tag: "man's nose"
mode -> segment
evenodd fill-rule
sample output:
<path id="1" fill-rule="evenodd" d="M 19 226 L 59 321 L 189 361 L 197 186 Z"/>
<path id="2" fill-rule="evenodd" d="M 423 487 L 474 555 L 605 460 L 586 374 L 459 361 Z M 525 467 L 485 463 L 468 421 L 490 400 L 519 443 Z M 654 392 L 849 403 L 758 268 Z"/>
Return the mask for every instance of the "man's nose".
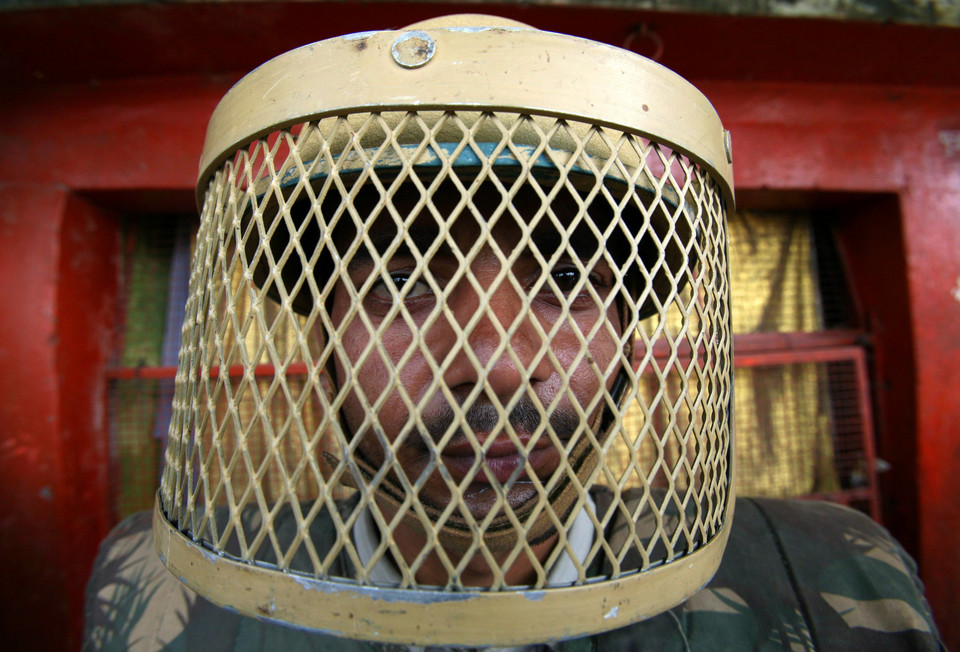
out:
<path id="1" fill-rule="evenodd" d="M 494 278 L 474 278 L 474 283 L 464 279 L 449 296 L 448 304 L 462 337 L 456 346 L 456 353 L 445 379 L 449 387 L 466 384 L 472 385 L 483 383 L 489 392 L 504 400 L 509 400 L 522 386 L 549 378 L 552 367 L 546 354 L 541 328 L 523 295 L 513 286 L 507 276 L 488 275 Z"/>

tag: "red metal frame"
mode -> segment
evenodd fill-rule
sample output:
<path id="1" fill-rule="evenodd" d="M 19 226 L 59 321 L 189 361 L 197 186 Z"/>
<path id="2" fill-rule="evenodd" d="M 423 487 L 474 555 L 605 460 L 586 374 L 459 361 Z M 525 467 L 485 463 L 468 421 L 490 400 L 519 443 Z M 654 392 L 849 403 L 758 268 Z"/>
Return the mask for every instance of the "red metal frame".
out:
<path id="1" fill-rule="evenodd" d="M 870 396 L 870 383 L 867 365 L 867 354 L 863 345 L 870 340 L 864 334 L 853 331 L 824 331 L 809 333 L 756 333 L 735 336 L 734 366 L 740 368 L 775 366 L 809 363 L 853 362 L 856 373 L 856 387 L 861 427 L 861 443 L 868 470 L 868 486 L 826 494 L 810 494 L 804 498 L 829 500 L 845 504 L 864 502 L 869 505 L 870 515 L 878 522 L 882 521 L 876 463 L 873 422 L 873 408 Z M 105 374 L 108 380 L 167 379 L 175 377 L 178 368 L 170 366 L 111 368 Z M 254 377 L 273 377 L 278 369 L 271 364 L 256 365 L 253 371 Z M 294 363 L 287 367 L 286 373 L 291 376 L 306 375 L 309 369 L 305 363 Z M 237 378 L 246 375 L 243 365 L 234 365 L 226 369 L 226 376 Z M 668 358 L 670 353 L 666 346 L 658 347 L 654 355 L 659 361 Z M 221 368 L 215 367 L 209 371 L 209 377 L 216 378 L 222 374 Z M 684 352 L 689 356 L 689 346 Z"/>
<path id="2" fill-rule="evenodd" d="M 822 347 L 821 342 L 834 340 L 841 341 L 848 340 L 856 334 L 823 332 L 787 334 L 786 339 L 800 345 L 796 348 L 782 350 L 766 349 L 743 354 L 736 353 L 734 357 L 734 366 L 744 368 L 810 363 L 852 362 L 855 370 L 857 398 L 861 429 L 861 445 L 867 465 L 867 487 L 826 494 L 811 494 L 804 498 L 829 500 L 848 505 L 855 502 L 868 502 L 871 517 L 881 523 L 882 517 L 877 473 L 875 437 L 866 348 L 846 345 Z M 739 337 L 749 338 L 758 345 L 765 340 L 772 343 L 784 339 L 763 334 L 759 337 L 752 335 Z M 735 339 L 736 346 L 740 339 Z"/>
<path id="3" fill-rule="evenodd" d="M 115 380 L 175 378 L 178 367 L 170 366 L 143 366 L 141 367 L 123 367 L 111 368 L 105 372 L 108 379 Z M 253 375 L 257 377 L 267 377 L 275 375 L 277 368 L 271 364 L 262 364 L 254 366 Z M 306 375 L 308 371 L 307 365 L 303 363 L 292 363 L 287 368 L 287 375 Z M 227 368 L 226 375 L 230 377 L 240 377 L 245 375 L 245 367 L 241 365 L 233 365 Z M 212 367 L 209 373 L 210 378 L 220 377 L 221 373 L 221 367 Z"/>
<path id="4" fill-rule="evenodd" d="M 0 276 L 0 297 L 6 318 L 0 320 L 0 357 L 7 372 L 0 376 L 0 392 L 5 399 L 0 406 L 0 475 L 3 479 L 3 499 L 0 504 L 0 554 L 4 561 L 2 619 L 12 618 L 4 632 L 31 631 L 18 647 L 33 649 L 58 649 L 66 644 L 79 647 L 79 617 L 83 610 L 83 592 L 97 549 L 112 523 L 108 509 L 106 413 L 100 409 L 105 391 L 104 372 L 112 350 L 113 306 L 116 300 L 117 223 L 114 216 L 62 189 L 10 184 L 3 186 L 4 196 L 0 217 Z"/>

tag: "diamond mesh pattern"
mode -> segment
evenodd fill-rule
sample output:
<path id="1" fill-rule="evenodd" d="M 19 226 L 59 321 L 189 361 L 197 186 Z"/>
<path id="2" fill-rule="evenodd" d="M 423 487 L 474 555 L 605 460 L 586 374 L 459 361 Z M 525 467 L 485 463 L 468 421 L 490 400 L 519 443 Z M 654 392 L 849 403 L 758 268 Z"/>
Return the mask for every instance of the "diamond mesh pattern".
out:
<path id="1" fill-rule="evenodd" d="M 722 526 L 730 482 L 730 339 L 725 211 L 718 186 L 695 161 L 637 135 L 559 119 L 504 113 L 414 111 L 347 115 L 299 124 L 243 146 L 217 170 L 207 192 L 186 314 L 161 506 L 169 522 L 213 552 L 326 580 L 378 586 L 373 568 L 387 560 L 400 572 L 399 588 L 469 589 L 468 563 L 482 556 L 493 574 L 492 591 L 518 588 L 509 570 L 521 559 L 535 570 L 518 584 L 542 589 L 560 556 L 570 553 L 579 585 L 597 577 L 616 578 L 676 560 L 711 540 Z M 597 533 L 585 560 L 575 555 L 566 533 L 582 509 Z M 359 550 L 353 534 L 360 520 L 370 518 L 381 536 L 371 555 Z M 555 536 L 559 542 L 544 559 L 537 543 Z M 426 563 L 440 559 L 442 576 L 426 576 Z M 605 487 L 610 501 L 587 498 L 598 487 Z"/>

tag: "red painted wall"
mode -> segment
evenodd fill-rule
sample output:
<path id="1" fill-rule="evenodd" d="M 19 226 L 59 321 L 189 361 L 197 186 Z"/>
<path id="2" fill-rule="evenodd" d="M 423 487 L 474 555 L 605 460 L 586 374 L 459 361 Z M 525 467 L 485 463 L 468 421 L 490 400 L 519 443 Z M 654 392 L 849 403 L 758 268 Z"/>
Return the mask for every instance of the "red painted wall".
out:
<path id="1" fill-rule="evenodd" d="M 134 7 L 0 13 L 0 279 L 0 392 L 0 550 L 5 568 L 0 590 L 0 625 L 7 645 L 17 649 L 76 649 L 79 640 L 81 589 L 97 545 L 109 522 L 106 479 L 107 447 L 102 395 L 112 333 L 119 223 L 124 213 L 192 210 L 193 186 L 207 118 L 236 76 L 273 54 L 322 36 L 367 27 L 367 8 L 331 19 L 328 4 L 188 6 Z M 503 12 L 534 24 L 619 43 L 634 24 L 644 20 L 658 28 L 665 45 L 664 64 L 690 77 L 710 97 L 733 136 L 736 185 L 744 198 L 766 194 L 804 199 L 834 192 L 884 203 L 876 219 L 861 201 L 841 236 L 866 301 L 880 307 L 887 340 L 910 339 L 906 345 L 879 344 L 883 373 L 896 381 L 883 385 L 879 450 L 896 465 L 884 488 L 900 500 L 885 509 L 886 523 L 916 554 L 938 622 L 949 647 L 960 648 L 960 549 L 954 541 L 960 530 L 960 284 L 960 76 L 960 32 L 825 21 L 783 21 L 589 9 L 513 7 Z M 388 2 L 377 25 L 400 25 L 437 12 L 435 7 Z M 823 38 L 846 43 L 848 60 L 834 59 Z M 74 45 L 60 50 L 42 45 L 53 41 Z M 870 271 L 888 259 L 892 262 L 874 277 Z M 900 283 L 883 281 L 901 269 Z"/>
<path id="2" fill-rule="evenodd" d="M 105 409 L 105 371 L 112 353 L 117 296 L 120 211 L 192 210 L 192 185 L 207 116 L 225 87 L 168 80 L 162 84 L 123 83 L 18 93 L 18 101 L 0 106 L 0 248 L 0 306 L 0 363 L 5 371 L 0 378 L 0 475 L 4 500 L 0 502 L 0 554 L 4 560 L 4 581 L 0 587 L 0 630 L 14 633 L 8 643 L 19 649 L 78 649 L 82 624 L 83 590 L 99 543 L 113 524 L 107 483 L 109 447 Z"/>
<path id="3" fill-rule="evenodd" d="M 40 625 L 32 614 L 45 613 L 50 622 L 65 626 L 70 615 L 68 601 L 49 597 L 66 595 L 66 570 L 62 560 L 66 541 L 61 537 L 63 494 L 63 450 L 59 444 L 61 424 L 57 375 L 55 310 L 58 278 L 59 227 L 67 196 L 65 192 L 5 183 L 0 188 L 3 200 L 0 204 L 0 279 L 0 303 L 4 308 L 0 324 L 0 390 L 3 400 L 0 404 L 0 474 L 4 499 L 0 503 L 0 554 L 4 560 L 3 605 L 3 630 L 10 633 L 22 622 Z M 62 637 L 49 626 L 36 627 L 38 648 L 62 649 Z"/>
<path id="4" fill-rule="evenodd" d="M 859 300 L 858 309 L 874 343 L 872 359 L 872 388 L 877 427 L 876 432 L 880 458 L 889 463 L 889 469 L 879 477 L 884 506 L 884 521 L 901 543 L 915 554 L 919 548 L 919 497 L 914 479 L 917 473 L 916 370 L 907 273 L 906 247 L 903 241 L 900 197 L 894 193 L 878 196 L 870 195 L 858 202 L 838 209 L 833 215 L 834 231 L 846 262 L 855 295 Z"/>
<path id="5" fill-rule="evenodd" d="M 21 642 L 31 649 L 59 649 L 66 640 L 75 648 L 79 642 L 78 614 L 82 613 L 82 594 L 99 542 L 113 524 L 105 507 L 108 495 L 106 422 L 103 411 L 104 371 L 111 349 L 117 274 L 117 220 L 62 189 L 46 185 L 3 184 L 0 212 L 0 278 L 0 302 L 5 308 L 0 324 L 0 362 L 6 372 L 0 376 L 2 438 L 0 442 L 0 475 L 3 479 L 3 500 L 0 509 L 0 554 L 5 561 L 2 594 L 5 632 L 30 632 Z"/>
<path id="6" fill-rule="evenodd" d="M 868 210 L 849 226 L 872 230 L 859 237 L 848 231 L 843 239 L 853 260 L 861 265 L 856 271 L 873 311 L 883 313 L 885 337 L 913 337 L 908 346 L 896 346 L 897 351 L 913 352 L 913 360 L 898 361 L 886 352 L 886 374 L 896 374 L 899 367 L 913 382 L 895 379 L 900 396 L 886 396 L 897 416 L 882 429 L 878 452 L 896 466 L 896 482 L 886 484 L 887 494 L 897 497 L 886 524 L 907 543 L 912 542 L 934 613 L 949 648 L 960 646 L 960 626 L 953 616 L 960 612 L 960 550 L 956 544 L 960 526 L 960 320 L 960 148 L 950 145 L 960 136 L 960 91 L 882 87 L 716 84 L 700 85 L 733 133 L 737 190 L 764 189 L 891 193 L 899 198 L 899 222 L 879 218 L 871 223 Z M 906 314 L 897 315 L 883 306 L 885 288 L 877 282 L 891 272 L 889 268 L 878 269 L 871 279 L 871 266 L 898 265 L 897 259 L 882 261 L 856 248 L 876 246 L 877 239 L 903 241 L 908 305 Z M 906 421 L 903 403 L 916 405 L 912 420 Z M 890 288 L 891 295 L 902 294 L 902 279 Z M 876 229 L 890 229 L 887 237 Z"/>

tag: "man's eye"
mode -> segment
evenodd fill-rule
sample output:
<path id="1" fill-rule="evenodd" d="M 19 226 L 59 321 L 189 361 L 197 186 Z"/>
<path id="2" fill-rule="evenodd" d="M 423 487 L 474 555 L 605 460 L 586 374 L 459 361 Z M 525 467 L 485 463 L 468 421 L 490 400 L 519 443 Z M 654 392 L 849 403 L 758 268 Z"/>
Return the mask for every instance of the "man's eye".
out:
<path id="1" fill-rule="evenodd" d="M 401 294 L 407 299 L 415 298 L 427 295 L 432 293 L 429 284 L 421 280 L 415 280 L 412 274 L 406 273 L 395 272 L 388 275 L 388 276 L 394 287 L 397 294 Z M 383 301 L 393 301 L 393 295 L 390 290 L 385 281 L 380 280 L 371 288 L 370 293 L 377 298 Z"/>
<path id="2" fill-rule="evenodd" d="M 602 297 L 609 288 L 609 284 L 601 273 L 592 273 L 587 276 L 585 282 L 581 283 L 584 274 L 576 267 L 564 267 L 553 270 L 550 275 L 559 292 L 555 298 L 576 303 L 590 300 L 590 286 Z M 545 284 L 543 290 L 553 294 L 551 288 Z"/>
<path id="3" fill-rule="evenodd" d="M 568 295 L 574 292 L 581 277 L 580 271 L 573 268 L 566 268 L 568 269 L 554 270 L 551 274 L 554 282 L 559 290 L 564 294 Z"/>

